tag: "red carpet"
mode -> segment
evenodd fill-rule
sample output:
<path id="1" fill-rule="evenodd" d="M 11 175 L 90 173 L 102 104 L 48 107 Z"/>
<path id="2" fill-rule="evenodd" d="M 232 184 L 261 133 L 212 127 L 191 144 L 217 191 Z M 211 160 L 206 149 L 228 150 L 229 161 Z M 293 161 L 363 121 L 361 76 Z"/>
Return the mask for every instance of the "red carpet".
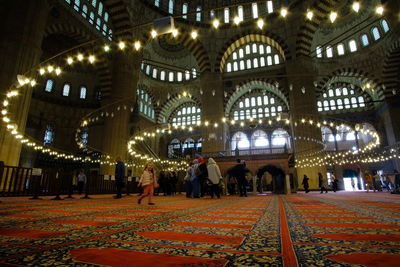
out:
<path id="1" fill-rule="evenodd" d="M 399 226 L 394 225 L 376 224 L 366 224 L 346 223 L 313 223 L 311 224 L 306 224 L 306 226 L 313 226 L 331 228 L 366 228 L 371 229 L 369 228 L 382 229 L 399 229 Z"/>
<path id="2" fill-rule="evenodd" d="M 0 229 L 0 236 L 18 237 L 25 238 L 41 239 L 42 238 L 49 238 L 67 234 L 66 232 L 61 232 L 51 231 L 41 230 L 21 229 Z"/>
<path id="3" fill-rule="evenodd" d="M 95 226 L 106 226 L 115 224 L 117 222 L 110 222 L 96 221 L 92 221 L 74 220 L 55 220 L 57 221 L 52 221 L 53 223 L 66 224 L 86 225 Z"/>
<path id="4" fill-rule="evenodd" d="M 220 235 L 198 234 L 183 233 L 173 232 L 164 232 L 156 231 L 154 232 L 138 232 L 137 235 L 147 238 L 161 239 L 165 240 L 184 241 L 192 242 L 209 243 L 228 244 L 235 245 L 239 245 L 243 241 L 244 237 L 240 236 L 226 236 Z"/>
<path id="5" fill-rule="evenodd" d="M 253 218 L 237 217 L 227 217 L 211 216 L 196 216 L 197 218 L 210 219 L 227 220 L 235 220 L 252 221 L 257 221 L 257 218 Z"/>
<path id="6" fill-rule="evenodd" d="M 224 266 L 228 261 L 224 259 L 210 259 L 195 257 L 181 256 L 153 253 L 148 253 L 112 248 L 106 248 L 104 249 L 76 249 L 71 251 L 70 254 L 75 261 L 91 264 L 105 265 L 115 267 L 128 267 L 126 266 L 134 267 L 157 266 L 186 266 L 191 267 L 202 266 L 217 267 Z"/>
<path id="7" fill-rule="evenodd" d="M 134 219 L 146 217 L 144 216 L 136 215 L 138 216 L 132 215 L 123 215 L 115 214 L 111 214 L 109 215 L 95 215 L 95 217 L 113 218 L 117 218 L 130 219 Z"/>
<path id="8" fill-rule="evenodd" d="M 177 225 L 195 227 L 202 227 L 217 228 L 236 229 L 250 230 L 253 226 L 251 225 L 232 224 L 214 223 L 210 223 L 192 222 L 175 222 L 172 224 Z"/>
<path id="9" fill-rule="evenodd" d="M 361 253 L 352 253 L 350 254 L 327 255 L 326 258 L 336 261 L 343 262 L 349 264 L 357 264 L 362 265 L 366 267 L 396 267 L 400 266 L 400 255 L 388 254 Z"/>
<path id="10" fill-rule="evenodd" d="M 357 234 L 337 233 L 330 233 L 326 234 L 320 234 L 312 235 L 315 237 L 326 238 L 338 240 L 345 240 L 368 241 L 372 241 L 393 242 L 400 242 L 400 235 L 390 235 L 370 234 Z"/>
<path id="11" fill-rule="evenodd" d="M 323 219 L 340 220 L 364 220 L 371 219 L 371 220 L 374 218 L 366 217 L 303 217 L 306 219 Z"/>
<path id="12" fill-rule="evenodd" d="M 41 215 L 37 215 L 21 214 L 6 214 L 8 215 L 3 215 L 1 216 L 8 217 L 23 218 L 35 218 L 44 217 Z"/>

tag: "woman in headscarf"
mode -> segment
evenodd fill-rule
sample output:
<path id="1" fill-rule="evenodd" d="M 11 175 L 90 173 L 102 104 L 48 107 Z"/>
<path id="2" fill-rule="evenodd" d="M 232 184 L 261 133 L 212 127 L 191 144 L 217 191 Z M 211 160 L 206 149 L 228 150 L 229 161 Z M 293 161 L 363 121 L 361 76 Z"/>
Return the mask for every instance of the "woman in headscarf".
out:
<path id="1" fill-rule="evenodd" d="M 214 198 L 214 194 L 218 197 L 216 198 L 220 198 L 220 191 L 219 184 L 222 178 L 220 170 L 218 166 L 213 158 L 209 158 L 208 161 L 207 169 L 208 171 L 208 178 L 211 182 L 212 183 L 211 188 L 211 193 L 210 191 L 211 197 L 212 198 Z"/>

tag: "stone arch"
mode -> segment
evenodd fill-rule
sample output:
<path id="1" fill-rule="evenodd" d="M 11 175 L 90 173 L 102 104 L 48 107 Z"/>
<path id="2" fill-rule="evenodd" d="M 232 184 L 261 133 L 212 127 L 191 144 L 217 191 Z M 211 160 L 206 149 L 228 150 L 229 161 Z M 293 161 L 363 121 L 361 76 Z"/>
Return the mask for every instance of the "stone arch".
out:
<path id="1" fill-rule="evenodd" d="M 346 83 L 353 84 L 362 88 L 365 84 L 369 83 L 372 88 L 375 88 L 376 91 L 371 94 L 365 92 L 365 96 L 374 101 L 384 100 L 384 92 L 381 84 L 379 80 L 371 75 L 367 72 L 353 68 L 343 68 L 337 70 L 333 72 L 329 75 L 325 77 L 315 84 L 317 94 L 322 94 L 325 87 L 330 84 L 335 83 Z"/>
<path id="2" fill-rule="evenodd" d="M 383 84 L 382 86 L 384 90 L 383 94 L 385 98 L 394 96 L 393 90 L 397 91 L 400 86 L 400 81 L 399 77 L 400 69 L 400 41 L 396 41 L 391 47 L 386 55 L 385 60 L 383 65 L 382 76 Z"/>
<path id="3" fill-rule="evenodd" d="M 220 51 L 216 58 L 214 69 L 218 70 L 222 73 L 224 69 L 227 60 L 234 50 L 239 47 L 248 43 L 255 42 L 259 42 L 264 43 L 270 45 L 276 49 L 284 59 L 285 61 L 290 59 L 290 55 L 289 48 L 281 38 L 276 35 L 272 33 L 264 33 L 262 34 L 250 32 L 246 32 L 239 34 L 228 40 Z"/>
<path id="4" fill-rule="evenodd" d="M 270 173 L 272 177 L 271 188 L 272 186 L 271 190 L 273 193 L 282 194 L 284 193 L 285 176 L 285 172 L 281 168 L 271 164 L 270 164 L 259 168 L 256 173 L 257 178 L 258 182 L 257 184 L 260 186 L 260 181 L 264 174 L 266 172 Z"/>
<path id="5" fill-rule="evenodd" d="M 331 11 L 335 4 L 341 0 L 324 1 L 326 0 L 316 0 L 310 8 L 314 14 L 313 18 L 311 21 L 304 17 L 304 22 L 299 31 L 296 42 L 296 57 L 303 56 L 309 56 L 311 52 L 312 43 L 316 32 L 321 23 L 328 18 L 329 12 Z"/>
<path id="6" fill-rule="evenodd" d="M 166 123 L 162 121 L 164 117 L 167 121 L 171 115 L 173 111 L 181 105 L 187 103 L 192 103 L 200 108 L 201 108 L 200 101 L 192 96 L 192 97 L 185 96 L 187 97 L 185 97 L 178 94 L 172 96 L 166 103 L 162 104 L 162 107 L 157 118 L 157 123 Z"/>
<path id="7" fill-rule="evenodd" d="M 238 99 L 245 94 L 253 89 L 264 89 L 278 96 L 285 104 L 287 109 L 288 107 L 289 109 L 288 95 L 284 93 L 284 89 L 280 88 L 273 84 L 275 82 L 268 80 L 264 80 L 253 80 L 245 81 L 241 83 L 236 86 L 236 90 L 232 92 L 230 96 L 226 97 L 225 110 L 225 116 L 229 116 L 230 111 Z"/>

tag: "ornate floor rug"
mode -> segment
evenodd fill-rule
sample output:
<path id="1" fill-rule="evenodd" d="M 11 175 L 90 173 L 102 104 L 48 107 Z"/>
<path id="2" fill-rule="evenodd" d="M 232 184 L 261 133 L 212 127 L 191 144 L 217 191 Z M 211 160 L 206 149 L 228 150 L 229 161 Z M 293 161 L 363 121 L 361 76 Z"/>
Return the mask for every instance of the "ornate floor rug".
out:
<path id="1" fill-rule="evenodd" d="M 3 198 L 0 204 L 0 266 L 372 266 L 400 266 L 400 196 L 386 193 L 336 193 L 321 194 L 313 192 L 307 194 L 250 196 L 246 198 L 231 196 L 218 199 L 188 199 L 181 195 L 169 197 L 155 196 L 156 205 L 152 206 L 145 201 L 138 206 L 135 196 L 128 196 L 115 200 L 109 195 L 94 196 L 90 199 L 75 199 L 56 201 L 45 199 L 36 201 L 25 198 Z"/>

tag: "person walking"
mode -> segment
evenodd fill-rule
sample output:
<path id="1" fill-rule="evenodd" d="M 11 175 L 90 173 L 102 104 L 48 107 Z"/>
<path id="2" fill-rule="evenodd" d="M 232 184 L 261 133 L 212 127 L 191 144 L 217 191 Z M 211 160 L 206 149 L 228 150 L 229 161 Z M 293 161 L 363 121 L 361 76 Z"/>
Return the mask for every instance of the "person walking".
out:
<path id="1" fill-rule="evenodd" d="M 78 194 L 81 195 L 83 191 L 83 190 L 85 187 L 87 180 L 87 178 L 83 171 L 84 170 L 80 170 L 78 175 L 77 177 L 78 185 L 77 183 L 78 190 Z"/>
<path id="2" fill-rule="evenodd" d="M 148 205 L 156 205 L 153 201 L 154 188 L 158 188 L 158 181 L 157 181 L 154 169 L 153 163 L 149 162 L 145 165 L 145 166 L 144 170 L 140 178 L 138 186 L 144 187 L 143 188 L 143 192 L 139 197 L 137 201 L 138 204 L 141 204 L 142 199 L 146 197 L 147 196 L 149 196 L 148 203 Z"/>
<path id="3" fill-rule="evenodd" d="M 199 164 L 197 159 L 196 158 L 193 162 L 193 164 L 191 170 L 191 175 L 190 180 L 192 187 L 192 196 L 195 198 L 200 198 L 200 183 L 197 173 L 200 173 L 200 170 L 198 170 Z"/>
<path id="4" fill-rule="evenodd" d="M 309 192 L 309 177 L 308 179 L 307 175 L 304 175 L 302 183 L 303 186 L 306 194 L 307 193 Z"/>
<path id="5" fill-rule="evenodd" d="M 196 174 L 200 184 L 200 197 L 204 197 L 208 190 L 208 185 L 207 183 L 208 179 L 208 175 L 206 159 L 202 157 L 201 157 L 198 159 L 199 163 Z"/>
<path id="6" fill-rule="evenodd" d="M 119 155 L 116 159 L 117 165 L 116 163 L 115 172 L 115 180 L 117 192 L 115 197 L 114 195 L 114 198 L 118 199 L 122 197 L 121 193 L 123 185 L 123 180 L 125 176 L 125 165 L 120 156 Z"/>
<path id="7" fill-rule="evenodd" d="M 239 191 L 241 197 L 247 197 L 247 190 L 246 185 L 247 187 L 246 173 L 250 172 L 249 171 L 241 161 L 240 159 L 237 159 L 237 163 L 239 163 L 233 167 L 231 172 L 233 177 L 236 177 L 238 183 Z"/>
<path id="8" fill-rule="evenodd" d="M 322 194 L 324 190 L 326 194 L 327 192 L 328 194 L 327 187 L 327 181 L 320 172 L 318 174 L 319 186 L 321 190 L 320 194 L 321 193 Z"/>
<path id="9" fill-rule="evenodd" d="M 331 174 L 332 184 L 332 191 L 336 193 L 336 192 L 338 189 L 338 185 L 339 181 L 333 173 Z"/>
<path id="10" fill-rule="evenodd" d="M 220 191 L 219 184 L 222 179 L 221 173 L 219 167 L 213 158 L 209 158 L 208 161 L 207 169 L 208 173 L 208 178 L 211 182 L 211 188 L 210 195 L 211 193 L 211 198 L 214 198 L 214 193 L 218 199 L 219 197 L 220 199 Z"/>
<path id="11" fill-rule="evenodd" d="M 372 189 L 373 189 L 375 193 L 375 188 L 373 186 L 373 177 L 367 170 L 365 173 L 365 185 L 367 190 L 367 194 L 371 188 Z"/>

